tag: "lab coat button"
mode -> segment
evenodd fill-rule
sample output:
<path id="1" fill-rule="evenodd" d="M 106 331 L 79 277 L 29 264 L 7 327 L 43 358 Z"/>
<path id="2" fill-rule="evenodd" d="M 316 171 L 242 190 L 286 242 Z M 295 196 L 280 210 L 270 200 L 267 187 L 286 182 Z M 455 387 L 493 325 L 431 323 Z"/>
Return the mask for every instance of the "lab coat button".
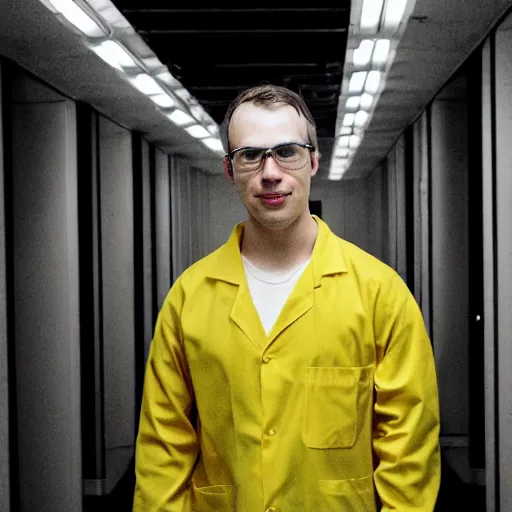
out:
<path id="1" fill-rule="evenodd" d="M 268 435 L 270 436 L 274 436 L 277 432 L 277 429 L 276 428 L 272 428 L 268 431 Z"/>
<path id="2" fill-rule="evenodd" d="M 265 511 L 268 512 L 277 512 L 277 508 L 275 507 L 270 507 Z"/>

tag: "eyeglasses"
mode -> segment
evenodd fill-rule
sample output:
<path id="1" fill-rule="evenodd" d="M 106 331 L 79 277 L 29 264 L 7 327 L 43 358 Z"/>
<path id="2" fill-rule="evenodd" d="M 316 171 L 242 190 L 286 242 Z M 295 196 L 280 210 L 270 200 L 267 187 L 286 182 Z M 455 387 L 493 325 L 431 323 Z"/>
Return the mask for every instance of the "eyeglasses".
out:
<path id="1" fill-rule="evenodd" d="M 256 171 L 261 167 L 264 158 L 272 157 L 280 167 L 286 170 L 298 170 L 305 166 L 310 158 L 310 153 L 316 150 L 312 144 L 294 142 L 292 143 L 283 143 L 271 148 L 242 147 L 234 150 L 226 155 L 231 161 L 235 170 L 241 173 Z"/>

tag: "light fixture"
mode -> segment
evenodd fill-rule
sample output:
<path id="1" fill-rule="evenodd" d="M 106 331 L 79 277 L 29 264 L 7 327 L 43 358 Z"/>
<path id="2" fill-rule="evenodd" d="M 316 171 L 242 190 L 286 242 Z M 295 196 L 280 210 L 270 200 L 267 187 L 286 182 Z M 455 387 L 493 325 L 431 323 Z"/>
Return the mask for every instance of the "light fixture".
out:
<path id="1" fill-rule="evenodd" d="M 190 111 L 193 116 L 199 121 L 201 121 L 202 120 L 204 115 L 204 111 L 202 107 L 199 105 L 194 105 L 190 107 Z"/>
<path id="2" fill-rule="evenodd" d="M 368 93 L 375 94 L 378 90 L 380 85 L 381 77 L 381 73 L 378 71 L 370 71 L 366 80 L 365 87 L 365 91 Z"/>
<path id="3" fill-rule="evenodd" d="M 123 71 L 122 67 L 116 59 L 114 55 L 112 55 L 103 45 L 93 46 L 92 50 L 105 62 L 112 67 L 120 71 Z"/>
<path id="4" fill-rule="evenodd" d="M 334 156 L 337 158 L 348 158 L 349 154 L 349 153 L 348 149 L 338 148 L 337 148 L 334 153 Z"/>
<path id="5" fill-rule="evenodd" d="M 90 16 L 78 5 L 73 0 L 50 0 L 51 3 L 56 10 L 61 14 L 72 24 L 85 35 L 92 38 L 103 37 L 109 34 L 105 29 Z"/>
<path id="6" fill-rule="evenodd" d="M 349 93 L 357 93 L 362 92 L 368 73 L 365 71 L 357 72 L 353 73 L 349 83 Z"/>
<path id="7" fill-rule="evenodd" d="M 346 148 L 350 147 L 349 146 L 350 137 L 348 136 L 341 136 L 339 139 L 338 143 L 339 147 Z"/>
<path id="8" fill-rule="evenodd" d="M 156 94 L 158 95 L 153 95 L 149 97 L 159 106 L 163 108 L 168 108 L 172 107 L 176 105 L 174 99 L 167 94 Z"/>
<path id="9" fill-rule="evenodd" d="M 382 12 L 383 2 L 385 0 L 364 0 L 361 13 L 361 18 L 360 25 L 361 31 L 365 33 L 376 34 L 378 31 Z"/>
<path id="10" fill-rule="evenodd" d="M 187 102 L 189 102 L 192 97 L 188 90 L 185 89 L 185 88 L 175 89 L 174 93 L 184 101 Z"/>
<path id="11" fill-rule="evenodd" d="M 360 102 L 360 96 L 351 96 L 347 99 L 346 104 L 346 108 L 352 110 L 356 110 L 359 108 Z"/>
<path id="12" fill-rule="evenodd" d="M 354 123 L 354 118 L 355 118 L 354 114 L 350 113 L 346 113 L 344 117 L 343 124 L 345 126 L 352 126 Z"/>
<path id="13" fill-rule="evenodd" d="M 372 58 L 372 53 L 374 48 L 374 44 L 373 40 L 366 39 L 361 42 L 358 48 L 354 50 L 353 55 L 353 64 L 357 67 L 366 67 L 370 62 Z"/>
<path id="14" fill-rule="evenodd" d="M 370 110 L 372 106 L 373 102 L 373 97 L 372 95 L 367 93 L 363 93 L 360 99 L 360 108 L 364 110 Z"/>
<path id="15" fill-rule="evenodd" d="M 215 124 L 210 124 L 206 127 L 210 134 L 215 135 L 216 135 L 219 133 L 219 129 L 217 125 Z"/>
<path id="16" fill-rule="evenodd" d="M 387 0 L 384 18 L 384 28 L 390 30 L 395 30 L 399 26 L 404 14 L 407 3 L 407 0 Z"/>
<path id="17" fill-rule="evenodd" d="M 381 66 L 385 64 L 387 60 L 390 48 L 390 40 L 386 39 L 381 39 L 376 42 L 375 47 L 373 53 L 372 62 L 374 66 Z"/>
<path id="18" fill-rule="evenodd" d="M 360 128 L 364 127 L 368 121 L 369 115 L 368 113 L 362 110 L 360 110 L 355 114 L 354 121 L 354 125 Z"/>
<path id="19" fill-rule="evenodd" d="M 112 55 L 122 68 L 137 68 L 138 66 L 133 58 L 121 45 L 114 41 L 108 40 L 109 41 L 104 41 L 101 45 L 108 53 Z"/>
<path id="20" fill-rule="evenodd" d="M 92 47 L 93 51 L 107 63 L 114 68 L 122 71 L 123 69 L 138 68 L 138 66 L 131 55 L 115 41 L 108 40 L 103 42 L 98 46 Z"/>
<path id="21" fill-rule="evenodd" d="M 341 134 L 342 136 L 346 135 L 350 135 L 352 133 L 352 129 L 351 127 L 343 126 L 341 129 Z"/>
<path id="22" fill-rule="evenodd" d="M 170 72 L 166 71 L 164 71 L 155 76 L 162 82 L 171 87 L 181 87 L 181 85 L 179 81 L 174 78 Z"/>
<path id="23" fill-rule="evenodd" d="M 218 152 L 224 152 L 224 149 L 220 140 L 221 139 L 211 137 L 210 138 L 206 138 L 201 140 L 204 144 L 212 150 Z"/>
<path id="24" fill-rule="evenodd" d="M 351 149 L 355 149 L 358 148 L 361 142 L 361 137 L 357 135 L 351 135 L 350 137 L 349 146 Z"/>
<path id="25" fill-rule="evenodd" d="M 140 74 L 130 80 L 133 85 L 143 93 L 150 96 L 160 94 L 165 94 L 165 92 L 162 88 L 153 78 L 146 74 Z"/>
<path id="26" fill-rule="evenodd" d="M 194 122 L 194 119 L 186 113 L 178 109 L 177 109 L 167 116 L 172 122 L 179 126 L 183 126 L 187 124 L 190 124 Z"/>
<path id="27" fill-rule="evenodd" d="M 210 137 L 210 133 L 202 126 L 196 124 L 185 129 L 191 135 L 196 138 L 199 138 Z"/>

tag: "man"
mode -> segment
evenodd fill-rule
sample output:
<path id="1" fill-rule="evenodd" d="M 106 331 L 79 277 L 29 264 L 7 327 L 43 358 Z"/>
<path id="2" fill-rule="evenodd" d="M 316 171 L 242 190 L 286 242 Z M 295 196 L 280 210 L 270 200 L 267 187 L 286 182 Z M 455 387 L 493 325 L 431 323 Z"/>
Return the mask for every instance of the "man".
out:
<path id="1" fill-rule="evenodd" d="M 310 215 L 308 205 L 311 179 L 319 168 L 315 123 L 302 98 L 287 89 L 265 85 L 243 92 L 228 109 L 225 122 L 228 153 L 224 159 L 226 178 L 236 187 L 248 213 L 248 222 L 237 224 L 226 244 L 185 271 L 174 284 L 160 312 L 147 366 L 136 456 L 135 512 L 260 512 L 433 511 L 440 481 L 438 396 L 433 355 L 419 308 L 400 277 L 389 267 L 331 232 L 323 221 Z"/>

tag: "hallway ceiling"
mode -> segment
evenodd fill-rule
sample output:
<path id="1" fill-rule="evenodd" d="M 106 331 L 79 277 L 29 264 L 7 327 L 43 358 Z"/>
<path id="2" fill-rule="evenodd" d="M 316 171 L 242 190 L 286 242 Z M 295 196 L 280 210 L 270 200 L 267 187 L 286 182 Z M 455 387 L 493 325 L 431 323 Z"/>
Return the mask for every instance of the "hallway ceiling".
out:
<path id="1" fill-rule="evenodd" d="M 200 103 L 220 126 L 229 104 L 243 88 L 266 82 L 282 85 L 302 94 L 317 123 L 320 150 L 327 165 L 334 135 L 350 18 L 350 0 L 319 0 L 299 3 L 275 0 L 234 2 L 220 1 L 206 3 L 202 1 L 186 0 L 170 2 L 166 0 L 113 0 L 116 6 L 169 70 Z"/>

